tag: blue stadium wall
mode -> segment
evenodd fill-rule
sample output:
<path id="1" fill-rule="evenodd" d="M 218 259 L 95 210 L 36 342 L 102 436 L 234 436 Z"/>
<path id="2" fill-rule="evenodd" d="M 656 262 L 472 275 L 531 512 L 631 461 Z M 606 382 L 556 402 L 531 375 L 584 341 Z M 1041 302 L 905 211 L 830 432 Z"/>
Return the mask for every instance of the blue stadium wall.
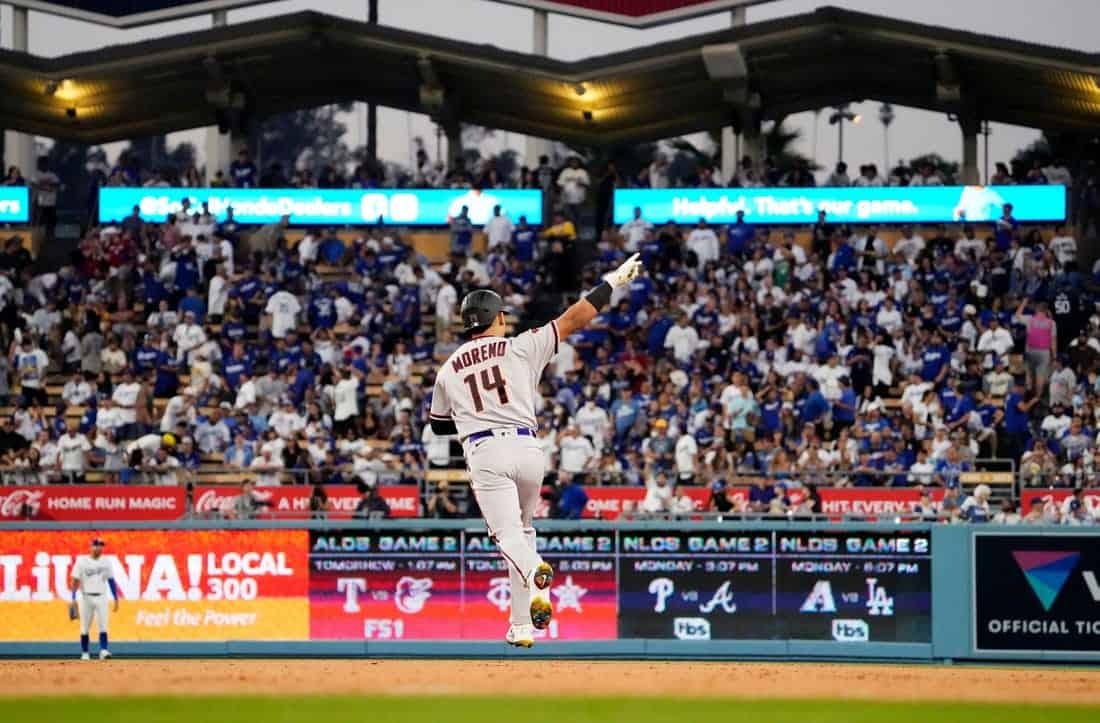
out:
<path id="1" fill-rule="evenodd" d="M 600 622 L 600 604 L 614 616 L 616 640 L 547 642 L 529 650 L 512 650 L 500 642 L 372 639 L 169 642 L 114 642 L 115 655 L 142 657 L 541 657 L 683 659 L 793 659 L 947 661 L 957 660 L 1100 663 L 1100 532 L 1082 528 L 1044 528 L 854 524 L 694 522 L 576 523 L 542 522 L 539 535 L 554 546 L 543 554 L 559 565 L 558 582 L 584 592 L 587 614 Z M 364 584 L 362 604 L 398 605 L 406 612 L 420 614 L 431 597 L 437 619 L 468 613 L 458 611 L 461 587 L 478 585 L 476 569 L 502 575 L 483 528 L 474 523 L 416 520 L 358 523 L 344 521 L 156 524 L 120 523 L 106 527 L 81 524 L 0 524 L 0 567 L 19 553 L 20 541 L 66 536 L 69 541 L 87 539 L 91 530 L 112 540 L 185 532 L 217 548 L 219 535 L 294 535 L 309 540 L 310 551 L 294 559 L 299 566 L 308 558 L 310 606 L 321 606 L 337 585 L 321 571 L 338 558 L 355 565 L 382 565 L 391 571 L 384 587 L 406 597 L 399 601 L 384 593 L 379 604 L 368 601 Z M 71 657 L 74 640 L 14 640 L 3 629 L 14 623 L 3 608 L 13 600 L 11 584 L 0 590 L 0 648 L 1 657 Z M 417 592 L 416 579 L 435 578 L 430 593 Z M 507 614 L 493 611 L 493 630 L 502 632 Z M 343 590 L 331 609 L 338 618 L 347 603 Z M 63 616 L 63 604 L 49 602 L 50 615 Z M 414 545 L 430 537 L 432 549 Z"/>

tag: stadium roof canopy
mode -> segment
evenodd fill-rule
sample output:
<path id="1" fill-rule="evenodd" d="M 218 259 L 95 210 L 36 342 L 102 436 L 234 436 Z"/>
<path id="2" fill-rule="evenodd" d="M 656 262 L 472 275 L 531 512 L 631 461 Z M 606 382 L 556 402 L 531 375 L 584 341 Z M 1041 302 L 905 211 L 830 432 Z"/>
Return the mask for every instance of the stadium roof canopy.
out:
<path id="1" fill-rule="evenodd" d="M 682 39 L 619 53 L 567 62 L 308 12 L 48 59 L 10 51 L 0 52 L 0 111 L 8 129 L 93 143 L 214 124 L 217 110 L 259 118 L 287 110 L 349 100 L 369 100 L 384 106 L 432 114 L 445 124 L 461 121 L 578 144 L 600 145 L 656 139 L 867 99 L 951 113 L 968 120 L 989 120 L 1055 130 L 1096 132 L 1100 125 L 1100 55 L 968 33 L 824 7 L 815 12 Z"/>

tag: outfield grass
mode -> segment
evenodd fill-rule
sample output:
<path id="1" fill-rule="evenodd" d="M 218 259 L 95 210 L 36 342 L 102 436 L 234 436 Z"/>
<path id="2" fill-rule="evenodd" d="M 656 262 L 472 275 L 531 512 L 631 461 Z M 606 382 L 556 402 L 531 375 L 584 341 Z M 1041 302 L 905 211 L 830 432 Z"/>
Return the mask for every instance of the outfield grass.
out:
<path id="1" fill-rule="evenodd" d="M 489 723 L 500 720 L 512 720 L 524 723 L 652 723 L 668 721 L 679 723 L 735 722 L 778 723 L 1094 723 L 1100 719 L 1100 707 L 921 703 L 877 703 L 830 701 L 787 701 L 579 698 L 556 698 L 549 693 L 539 700 L 519 698 L 435 697 L 421 698 L 379 697 L 286 697 L 104 698 L 100 699 L 52 698 L 2 700 L 3 720 L 24 723 L 262 723 Z"/>

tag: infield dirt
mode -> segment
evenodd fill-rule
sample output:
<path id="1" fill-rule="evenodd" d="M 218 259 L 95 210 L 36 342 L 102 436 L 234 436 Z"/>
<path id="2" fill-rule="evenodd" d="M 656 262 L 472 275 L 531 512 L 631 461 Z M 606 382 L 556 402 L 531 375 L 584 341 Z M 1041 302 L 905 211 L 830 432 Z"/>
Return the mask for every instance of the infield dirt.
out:
<path id="1" fill-rule="evenodd" d="M 549 691 L 560 696 L 597 696 L 724 697 L 803 699 L 854 699 L 876 701 L 980 701 L 1100 705 L 1100 670 L 1088 669 L 836 664 L 825 663 L 610 662 L 535 660 L 116 660 L 106 661 L 0 661 L 0 697 L 171 695 L 471 695 L 485 696 L 544 695 Z"/>

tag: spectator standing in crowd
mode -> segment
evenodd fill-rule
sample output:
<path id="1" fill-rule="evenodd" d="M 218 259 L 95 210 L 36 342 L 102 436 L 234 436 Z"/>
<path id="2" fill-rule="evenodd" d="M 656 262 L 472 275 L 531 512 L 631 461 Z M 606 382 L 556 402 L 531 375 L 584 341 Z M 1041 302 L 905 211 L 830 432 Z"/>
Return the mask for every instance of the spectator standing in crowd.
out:
<path id="1" fill-rule="evenodd" d="M 589 186 L 591 182 L 588 172 L 581 166 L 580 159 L 576 157 L 572 157 L 565 168 L 558 174 L 557 183 L 561 193 L 563 215 L 575 225 L 579 225 L 581 220 L 581 208 L 586 199 Z"/>

